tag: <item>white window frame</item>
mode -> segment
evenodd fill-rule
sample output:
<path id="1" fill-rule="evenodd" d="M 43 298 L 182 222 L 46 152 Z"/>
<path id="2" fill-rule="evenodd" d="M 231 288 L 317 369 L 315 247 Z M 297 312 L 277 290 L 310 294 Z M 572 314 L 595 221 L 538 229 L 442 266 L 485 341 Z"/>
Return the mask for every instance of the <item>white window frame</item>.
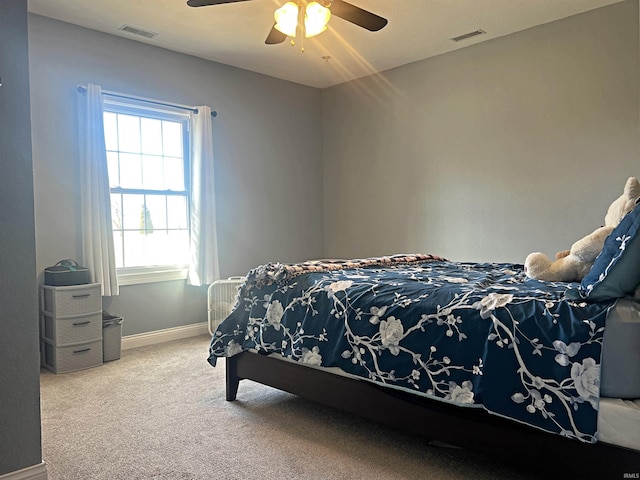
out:
<path id="1" fill-rule="evenodd" d="M 129 267 L 117 269 L 117 274 L 119 285 L 122 286 L 178 280 L 185 280 L 188 276 L 188 266 L 150 266 L 148 267 Z"/>
<path id="2" fill-rule="evenodd" d="M 163 120 L 177 121 L 183 123 L 183 156 L 185 172 L 185 188 L 187 192 L 187 221 L 190 222 L 190 196 L 191 190 L 190 179 L 191 165 L 190 132 L 191 128 L 189 112 L 181 108 L 175 108 L 168 106 L 157 106 L 145 101 L 119 97 L 111 97 L 106 94 L 103 98 L 103 108 L 104 112 L 118 113 L 156 118 Z M 169 265 L 160 265 L 117 268 L 118 282 L 120 286 L 188 279 L 189 265 Z"/>

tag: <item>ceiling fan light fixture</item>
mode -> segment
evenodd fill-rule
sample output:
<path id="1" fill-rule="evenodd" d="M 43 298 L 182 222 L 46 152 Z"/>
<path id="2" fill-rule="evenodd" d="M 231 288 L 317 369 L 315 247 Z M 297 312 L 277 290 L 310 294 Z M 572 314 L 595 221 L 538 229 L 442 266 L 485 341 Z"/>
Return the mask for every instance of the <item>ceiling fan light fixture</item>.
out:
<path id="1" fill-rule="evenodd" d="M 295 37 L 295 33 L 297 24 L 298 6 L 293 2 L 288 2 L 274 12 L 274 16 L 276 23 L 275 28 L 288 36 Z"/>
<path id="2" fill-rule="evenodd" d="M 307 37 L 311 37 L 323 32 L 327 29 L 327 25 L 331 17 L 331 13 L 329 9 L 321 5 L 317 2 L 312 2 L 307 5 L 305 19 L 306 33 Z"/>
<path id="3" fill-rule="evenodd" d="M 327 24 L 331 16 L 330 10 L 314 1 L 302 6 L 305 10 L 304 20 L 305 34 L 306 37 L 312 37 L 321 33 L 327 29 Z M 299 5 L 294 2 L 288 2 L 274 12 L 274 17 L 276 22 L 275 28 L 279 31 L 290 37 L 296 37 L 296 30 L 298 22 L 298 17 Z"/>

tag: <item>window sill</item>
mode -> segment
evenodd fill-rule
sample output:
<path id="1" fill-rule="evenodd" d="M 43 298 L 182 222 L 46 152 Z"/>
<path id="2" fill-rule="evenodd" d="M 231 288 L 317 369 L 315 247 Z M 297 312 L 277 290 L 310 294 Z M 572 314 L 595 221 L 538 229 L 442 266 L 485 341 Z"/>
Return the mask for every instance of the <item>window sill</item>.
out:
<path id="1" fill-rule="evenodd" d="M 180 280 L 186 280 L 188 273 L 188 267 L 151 267 L 149 268 L 135 268 L 119 269 L 117 273 L 118 281 L 119 285 L 122 286 Z"/>

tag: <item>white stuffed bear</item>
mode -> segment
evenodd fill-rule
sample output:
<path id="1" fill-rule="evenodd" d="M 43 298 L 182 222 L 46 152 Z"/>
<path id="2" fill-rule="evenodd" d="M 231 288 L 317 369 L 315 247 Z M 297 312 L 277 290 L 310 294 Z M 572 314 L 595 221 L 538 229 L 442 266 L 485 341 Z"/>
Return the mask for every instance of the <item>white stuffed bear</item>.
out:
<path id="1" fill-rule="evenodd" d="M 588 273 L 596 258 L 603 248 L 606 238 L 620 222 L 624 216 L 634 208 L 640 196 L 640 183 L 636 177 L 630 177 L 625 185 L 623 194 L 609 206 L 605 219 L 605 226 L 601 227 L 573 244 L 570 250 L 558 252 L 556 256 L 556 260 L 552 262 L 547 256 L 539 252 L 529 254 L 525 261 L 525 272 L 528 277 L 544 281 L 579 282 Z"/>

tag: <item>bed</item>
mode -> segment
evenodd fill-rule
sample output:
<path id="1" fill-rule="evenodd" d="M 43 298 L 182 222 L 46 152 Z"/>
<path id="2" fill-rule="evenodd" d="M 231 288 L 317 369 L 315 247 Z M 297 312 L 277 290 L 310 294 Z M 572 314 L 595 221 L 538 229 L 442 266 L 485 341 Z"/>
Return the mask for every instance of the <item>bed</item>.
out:
<path id="1" fill-rule="evenodd" d="M 594 299 L 604 279 L 578 284 L 536 281 L 527 277 L 521 264 L 453 262 L 434 255 L 413 254 L 362 259 L 311 261 L 298 264 L 265 264 L 249 272 L 231 314 L 218 326 L 211 339 L 209 362 L 215 366 L 219 358 L 225 358 L 228 401 L 235 400 L 241 379 L 252 380 L 444 443 L 483 452 L 501 460 L 552 476 L 580 474 L 588 478 L 640 478 L 640 341 L 640 305 L 628 292 L 621 297 Z"/>

